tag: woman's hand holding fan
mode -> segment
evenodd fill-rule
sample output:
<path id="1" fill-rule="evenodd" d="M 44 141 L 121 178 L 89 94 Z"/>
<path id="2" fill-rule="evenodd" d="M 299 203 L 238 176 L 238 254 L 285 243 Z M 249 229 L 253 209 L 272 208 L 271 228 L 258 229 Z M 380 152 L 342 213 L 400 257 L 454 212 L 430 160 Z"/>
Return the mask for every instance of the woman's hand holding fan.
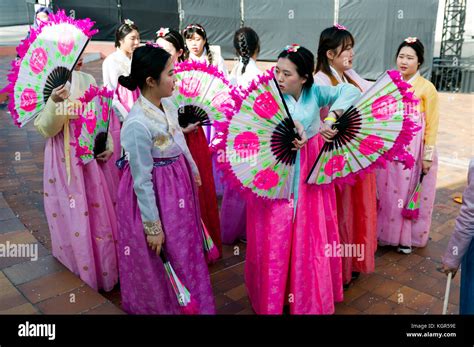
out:
<path id="1" fill-rule="evenodd" d="M 323 122 L 321 126 L 320 133 L 324 140 L 324 141 L 328 142 L 332 142 L 334 137 L 336 136 L 338 132 L 338 128 L 333 128 L 334 122 L 328 120 L 324 122 Z M 334 111 L 329 114 L 329 116 L 333 113 L 334 117 L 328 117 L 330 118 L 334 118 L 336 121 L 338 115 Z"/>
<path id="2" fill-rule="evenodd" d="M 428 174 L 429 171 L 433 164 L 433 162 L 431 161 L 423 160 L 422 163 L 422 170 L 424 174 Z"/>
<path id="3" fill-rule="evenodd" d="M 41 23 L 38 28 L 32 28 L 29 37 L 22 41 L 17 49 L 20 59 L 14 61 L 8 79 L 10 83 L 4 90 L 10 94 L 9 110 L 16 125 L 22 127 L 37 116 L 45 107 L 54 90 L 57 97 L 52 100 L 58 102 L 67 98 L 64 87 L 70 79 L 73 70 L 90 39 L 97 31 L 92 29 L 94 23 L 89 19 L 75 19 L 66 15 L 65 11 L 61 10 L 49 16 L 49 21 Z"/>
<path id="4" fill-rule="evenodd" d="M 236 90 L 218 70 L 215 66 L 194 61 L 178 63 L 175 67 L 176 89 L 170 99 L 178 111 L 178 121 L 185 134 L 197 130 L 197 126 L 204 126 L 212 125 L 217 128 L 227 122 L 227 119 L 233 116 L 237 110 L 240 99 Z"/>
<path id="5" fill-rule="evenodd" d="M 161 234 L 155 235 L 147 235 L 147 243 L 151 250 L 155 252 L 159 256 L 161 252 L 162 246 L 165 242 L 165 236 L 164 232 L 159 233 Z"/>
<path id="6" fill-rule="evenodd" d="M 59 103 L 62 102 L 67 99 L 70 95 L 70 91 L 67 85 L 63 85 L 53 89 L 51 94 L 51 98 L 55 103 Z"/>
<path id="7" fill-rule="evenodd" d="M 231 180 L 240 191 L 248 191 L 260 197 L 272 199 L 291 199 L 297 156 L 297 150 L 306 144 L 307 140 L 302 124 L 293 121 L 277 84 L 274 80 L 274 72 L 269 70 L 252 82 L 244 94 L 239 113 L 231 118 L 228 126 L 224 143 L 226 157 L 224 162 L 218 162 L 230 173 L 224 177 Z"/>
<path id="8" fill-rule="evenodd" d="M 307 144 L 308 140 L 306 133 L 302 124 L 298 121 L 294 121 L 297 132 L 301 139 L 295 138 L 293 142 L 294 148 L 291 149 L 294 151 L 296 151 L 302 148 Z"/>
<path id="9" fill-rule="evenodd" d="M 113 151 L 106 149 L 106 150 L 96 156 L 96 160 L 103 161 L 101 162 L 106 162 L 112 157 L 113 153 Z"/>
<path id="10" fill-rule="evenodd" d="M 359 100 L 338 118 L 334 117 L 335 122 L 324 124 L 321 133 L 326 141 L 317 158 L 306 180 L 309 184 L 353 183 L 356 175 L 363 173 L 368 169 L 384 165 L 387 160 L 397 160 L 403 162 L 406 168 L 413 167 L 413 158 L 405 149 L 419 128 L 411 119 L 413 107 L 418 101 L 408 89 L 412 86 L 405 82 L 398 71 L 388 71 L 367 91 L 363 94 Z M 330 128 L 339 130 L 331 132 Z"/>
<path id="11" fill-rule="evenodd" d="M 183 128 L 182 129 L 183 133 L 186 134 L 190 133 L 194 131 L 195 132 L 199 129 L 197 128 L 203 124 L 199 121 L 195 123 L 190 123 Z"/>

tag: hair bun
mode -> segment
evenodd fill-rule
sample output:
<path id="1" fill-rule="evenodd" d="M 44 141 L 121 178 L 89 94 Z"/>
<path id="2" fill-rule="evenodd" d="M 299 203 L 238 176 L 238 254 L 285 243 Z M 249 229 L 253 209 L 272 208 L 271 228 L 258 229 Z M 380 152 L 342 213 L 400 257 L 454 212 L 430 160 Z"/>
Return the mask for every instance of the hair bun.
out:
<path id="1" fill-rule="evenodd" d="M 132 91 L 133 91 L 138 87 L 138 83 L 137 82 L 131 75 L 127 76 L 120 75 L 118 79 L 119 84 L 128 89 Z"/>

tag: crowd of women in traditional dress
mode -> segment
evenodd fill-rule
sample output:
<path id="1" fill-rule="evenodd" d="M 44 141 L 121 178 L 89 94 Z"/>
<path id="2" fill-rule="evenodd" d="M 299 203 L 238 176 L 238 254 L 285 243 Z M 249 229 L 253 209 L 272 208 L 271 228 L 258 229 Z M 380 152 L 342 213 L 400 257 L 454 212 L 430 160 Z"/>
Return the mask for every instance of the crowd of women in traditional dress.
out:
<path id="1" fill-rule="evenodd" d="M 331 127 L 337 119 L 371 84 L 356 73 L 355 39 L 348 29 L 340 25 L 331 26 L 320 33 L 316 57 L 306 48 L 296 44 L 285 47 L 276 58 L 275 77 L 301 138 L 294 143 L 299 153 L 292 201 L 263 199 L 241 193 L 229 186 L 217 166 L 218 155 L 213 149 L 213 141 L 221 135 L 211 127 L 204 127 L 197 123 L 181 128 L 178 122 L 178 111 L 167 99 L 175 89 L 174 64 L 187 60 L 199 61 L 216 66 L 233 84 L 246 88 L 261 72 L 257 63 L 260 48 L 265 44 L 253 29 L 245 27 L 236 31 L 233 42 L 238 60 L 229 75 L 222 58 L 211 46 L 205 28 L 198 24 L 190 24 L 181 32 L 166 28 L 156 31 L 156 44 L 140 45 L 140 30 L 132 20 L 125 20 L 115 31 L 115 50 L 102 64 L 103 84 L 114 91 L 115 116 L 110 123 L 107 153 L 87 166 L 71 165 L 71 182 L 67 185 L 64 160 L 71 150 L 64 135 L 70 123 L 55 114 L 54 108 L 46 108 L 35 121 L 35 126 L 47 139 L 44 177 L 45 209 L 50 228 L 54 256 L 96 290 L 110 291 L 120 281 L 122 308 L 131 314 L 177 314 L 181 312 L 159 255 L 163 249 L 181 282 L 195 299 L 201 314 L 215 314 L 214 298 L 200 230 L 204 224 L 221 255 L 223 244 L 246 243 L 245 285 L 254 311 L 259 314 L 282 314 L 286 308 L 292 314 L 334 314 L 335 304 L 344 300 L 344 291 L 360 274 L 374 272 L 376 246 L 395 246 L 400 253 L 409 254 L 413 247 L 425 247 L 428 242 L 434 201 L 437 166 L 436 139 L 439 115 L 436 88 L 418 72 L 424 61 L 424 48 L 419 39 L 412 37 L 403 40 L 393 53 L 396 66 L 419 100 L 419 116 L 414 120 L 421 128 L 407 148 L 415 160 L 413 168 L 407 171 L 397 159 L 386 167 L 358 178 L 353 186 L 310 185 L 303 183 L 322 145 L 338 132 Z M 75 69 L 69 90 L 54 90 L 52 97 L 54 103 L 77 97 L 91 84 L 96 84 L 94 77 Z M 399 201 L 406 201 L 423 175 L 419 216 L 415 219 L 402 215 Z M 73 213 L 64 202 L 75 196 L 77 209 Z M 119 169 L 116 165 L 123 153 L 128 154 Z M 328 249 L 328 245 L 350 254 L 342 254 Z M 223 198 L 219 212 L 218 203 L 219 195 Z"/>

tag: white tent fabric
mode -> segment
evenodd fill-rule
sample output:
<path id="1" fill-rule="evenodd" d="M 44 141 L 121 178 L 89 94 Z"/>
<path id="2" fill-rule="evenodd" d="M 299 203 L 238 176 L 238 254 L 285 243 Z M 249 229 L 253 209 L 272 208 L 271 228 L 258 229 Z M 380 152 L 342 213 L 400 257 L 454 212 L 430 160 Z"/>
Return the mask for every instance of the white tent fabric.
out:
<path id="1" fill-rule="evenodd" d="M 276 60 L 277 56 L 287 44 L 297 43 L 309 49 L 316 55 L 317 46 L 320 32 L 334 23 L 334 0 L 245 0 L 243 18 L 244 25 L 253 28 L 258 34 L 261 40 L 261 50 L 259 59 L 264 60 Z"/>
<path id="2" fill-rule="evenodd" d="M 375 79 L 382 73 L 395 65 L 395 54 L 400 43 L 407 37 L 411 36 L 420 39 L 425 48 L 425 63 L 422 67 L 421 73 L 426 76 L 430 76 L 433 56 L 435 30 L 438 6 L 438 0 L 417 0 L 415 7 L 412 0 L 340 0 L 339 15 L 339 23 L 347 27 L 356 40 L 354 66 L 355 70 L 365 78 Z"/>

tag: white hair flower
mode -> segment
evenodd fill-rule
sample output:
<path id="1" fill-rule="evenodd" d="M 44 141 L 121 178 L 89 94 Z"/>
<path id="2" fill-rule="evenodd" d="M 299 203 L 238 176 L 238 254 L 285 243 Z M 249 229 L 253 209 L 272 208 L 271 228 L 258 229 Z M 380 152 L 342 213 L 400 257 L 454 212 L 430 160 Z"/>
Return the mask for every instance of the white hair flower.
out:
<path id="1" fill-rule="evenodd" d="M 417 37 L 407 37 L 404 41 L 408 43 L 415 43 L 417 41 Z"/>
<path id="2" fill-rule="evenodd" d="M 125 19 L 124 21 L 124 25 L 125 24 L 129 26 L 134 25 L 134 22 L 133 21 L 129 19 Z"/>

